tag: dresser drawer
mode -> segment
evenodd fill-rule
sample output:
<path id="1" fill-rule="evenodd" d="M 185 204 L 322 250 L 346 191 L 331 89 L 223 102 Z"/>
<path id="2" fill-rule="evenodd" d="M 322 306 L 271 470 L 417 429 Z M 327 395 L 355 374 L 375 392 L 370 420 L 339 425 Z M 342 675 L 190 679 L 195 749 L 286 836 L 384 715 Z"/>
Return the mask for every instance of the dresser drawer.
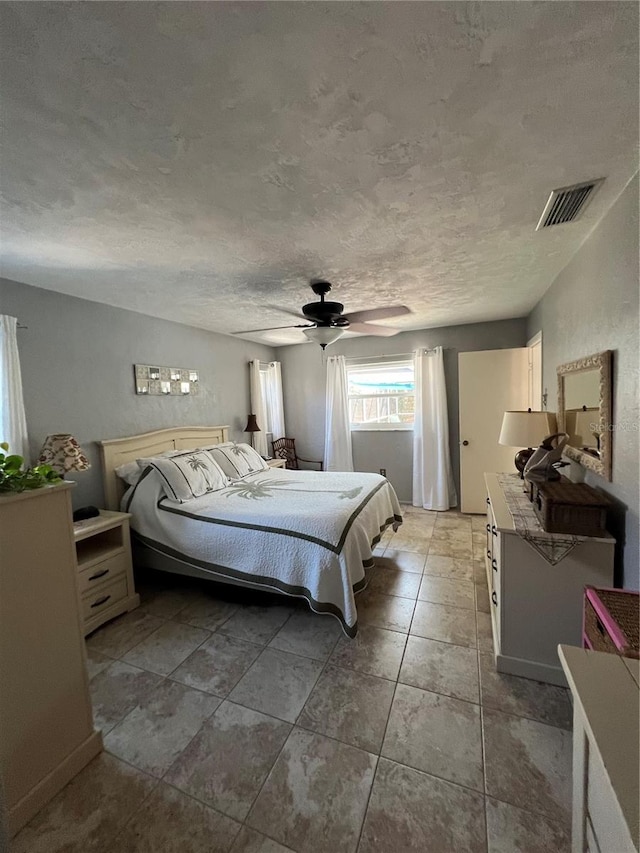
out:
<path id="1" fill-rule="evenodd" d="M 78 573 L 78 582 L 80 594 L 84 595 L 100 585 L 116 580 L 121 575 L 125 575 L 128 564 L 128 555 L 124 552 L 108 558 Z"/>
<path id="2" fill-rule="evenodd" d="M 487 498 L 486 533 L 486 540 L 487 544 L 486 551 L 487 568 L 491 571 L 492 582 L 494 585 L 499 571 L 500 551 L 501 549 L 500 536 L 489 498 Z"/>
<path id="3" fill-rule="evenodd" d="M 82 598 L 82 615 L 85 620 L 90 619 L 127 597 L 127 582 L 126 575 L 123 575 L 114 581 L 86 594 Z"/>

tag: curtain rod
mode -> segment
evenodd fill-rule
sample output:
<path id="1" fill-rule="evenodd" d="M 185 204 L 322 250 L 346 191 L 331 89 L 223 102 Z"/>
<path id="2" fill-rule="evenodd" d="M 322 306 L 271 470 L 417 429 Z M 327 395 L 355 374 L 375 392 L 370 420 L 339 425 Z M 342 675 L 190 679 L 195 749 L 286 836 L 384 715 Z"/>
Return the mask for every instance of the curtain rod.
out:
<path id="1" fill-rule="evenodd" d="M 355 362 L 360 361 L 368 363 L 376 360 L 391 359 L 398 359 L 400 358 L 407 359 L 413 358 L 414 352 L 408 352 L 410 353 L 387 354 L 376 356 L 365 356 L 349 358 L 345 359 L 349 362 Z M 426 348 L 420 347 L 418 350 L 425 353 L 431 353 L 435 352 L 437 348 Z"/>

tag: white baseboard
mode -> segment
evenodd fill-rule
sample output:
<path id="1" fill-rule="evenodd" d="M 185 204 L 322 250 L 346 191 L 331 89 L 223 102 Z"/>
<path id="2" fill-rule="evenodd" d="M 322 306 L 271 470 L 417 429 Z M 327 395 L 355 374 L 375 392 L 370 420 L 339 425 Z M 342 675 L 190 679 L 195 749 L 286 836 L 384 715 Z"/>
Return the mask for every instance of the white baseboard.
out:
<path id="1" fill-rule="evenodd" d="M 8 822 L 9 834 L 11 838 L 23 827 L 73 778 L 103 749 L 101 731 L 93 731 L 89 737 L 84 741 L 72 752 L 52 771 L 46 776 L 12 807 L 9 809 Z"/>

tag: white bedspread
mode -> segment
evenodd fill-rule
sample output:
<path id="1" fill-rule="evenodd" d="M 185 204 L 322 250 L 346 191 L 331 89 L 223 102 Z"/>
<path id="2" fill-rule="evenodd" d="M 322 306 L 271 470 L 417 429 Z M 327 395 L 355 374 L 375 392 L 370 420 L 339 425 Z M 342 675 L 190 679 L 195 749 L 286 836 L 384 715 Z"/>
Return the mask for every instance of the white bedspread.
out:
<path id="1" fill-rule="evenodd" d="M 354 594 L 366 585 L 364 569 L 373 563 L 372 550 L 386 526 L 402 522 L 400 506 L 393 488 L 386 479 L 376 474 L 358 473 L 339 473 L 269 469 L 235 482 L 226 488 L 179 505 L 167 501 L 158 474 L 148 468 L 137 486 L 126 495 L 124 508 L 132 513 L 131 528 L 144 544 L 167 555 L 187 562 L 216 576 L 242 580 L 307 599 L 314 610 L 336 615 L 348 636 L 356 636 L 357 616 Z"/>

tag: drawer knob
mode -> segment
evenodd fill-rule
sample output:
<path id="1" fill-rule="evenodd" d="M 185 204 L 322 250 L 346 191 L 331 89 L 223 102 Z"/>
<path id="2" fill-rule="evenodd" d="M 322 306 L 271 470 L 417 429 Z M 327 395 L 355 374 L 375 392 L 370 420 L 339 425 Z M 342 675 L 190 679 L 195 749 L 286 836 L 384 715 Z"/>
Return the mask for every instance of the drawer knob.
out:
<path id="1" fill-rule="evenodd" d="M 491 529 L 491 526 L 488 522 L 486 525 L 486 529 L 488 533 Z"/>
<path id="2" fill-rule="evenodd" d="M 487 497 L 486 500 L 487 505 L 491 506 L 491 502 L 489 497 Z"/>
<path id="3" fill-rule="evenodd" d="M 496 558 L 493 558 L 492 561 L 492 567 L 497 573 L 497 562 Z"/>
<path id="4" fill-rule="evenodd" d="M 105 595 L 107 596 L 103 596 L 95 601 L 95 602 L 91 604 L 91 608 L 94 608 L 100 606 L 108 601 L 111 597 L 111 595 Z"/>
<path id="5" fill-rule="evenodd" d="M 491 596 L 493 604 L 496 606 L 497 606 L 497 595 L 495 591 L 493 591 Z"/>
<path id="6" fill-rule="evenodd" d="M 108 574 L 110 570 L 108 569 L 104 569 L 98 572 L 97 572 L 89 577 L 89 580 L 94 580 L 104 576 L 104 575 Z"/>
<path id="7" fill-rule="evenodd" d="M 497 536 L 497 529 L 495 525 L 492 525 L 491 530 L 492 534 L 495 536 Z"/>

